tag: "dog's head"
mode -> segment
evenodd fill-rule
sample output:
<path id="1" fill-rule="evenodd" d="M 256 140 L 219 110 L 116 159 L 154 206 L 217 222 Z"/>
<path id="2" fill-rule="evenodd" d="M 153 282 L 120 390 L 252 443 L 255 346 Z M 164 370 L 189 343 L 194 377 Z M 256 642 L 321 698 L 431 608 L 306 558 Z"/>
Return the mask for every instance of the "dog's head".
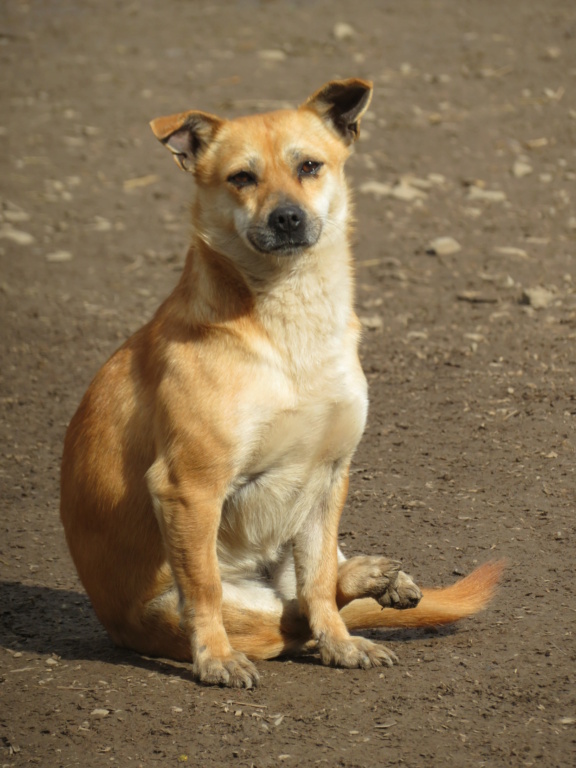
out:
<path id="1" fill-rule="evenodd" d="M 321 243 L 342 238 L 347 219 L 347 191 L 343 173 L 343 166 L 358 135 L 360 119 L 370 103 L 372 88 L 370 83 L 356 79 L 329 82 L 295 110 L 285 110 L 227 120 L 200 111 L 190 111 L 157 119 L 150 123 L 155 136 L 170 150 L 179 166 L 194 175 L 197 185 L 194 221 L 198 235 L 219 252 L 241 261 L 243 256 L 276 257 L 296 256 L 316 247 Z"/>

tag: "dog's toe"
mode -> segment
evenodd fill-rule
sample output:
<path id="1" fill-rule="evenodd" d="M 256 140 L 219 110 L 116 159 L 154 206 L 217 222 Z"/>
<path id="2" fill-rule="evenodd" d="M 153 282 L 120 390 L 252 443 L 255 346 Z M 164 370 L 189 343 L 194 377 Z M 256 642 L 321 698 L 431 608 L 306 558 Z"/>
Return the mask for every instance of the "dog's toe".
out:
<path id="1" fill-rule="evenodd" d="M 318 643 L 318 647 L 323 664 L 330 666 L 367 669 L 384 665 L 391 666 L 398 661 L 396 654 L 384 646 L 361 637 L 350 637 L 344 640 L 336 640 L 322 636 Z"/>
<path id="2" fill-rule="evenodd" d="M 259 676 L 255 666 L 243 653 L 234 652 L 233 656 L 222 659 L 211 657 L 198 660 L 194 665 L 194 674 L 203 685 L 217 685 L 234 688 L 250 688 L 257 687 L 259 683 Z"/>
<path id="3" fill-rule="evenodd" d="M 379 604 L 383 607 L 388 607 L 396 609 L 403 609 L 414 608 L 419 602 L 422 596 L 421 592 L 410 576 L 402 571 L 398 571 L 395 578 L 390 583 L 384 592 L 376 598 Z"/>

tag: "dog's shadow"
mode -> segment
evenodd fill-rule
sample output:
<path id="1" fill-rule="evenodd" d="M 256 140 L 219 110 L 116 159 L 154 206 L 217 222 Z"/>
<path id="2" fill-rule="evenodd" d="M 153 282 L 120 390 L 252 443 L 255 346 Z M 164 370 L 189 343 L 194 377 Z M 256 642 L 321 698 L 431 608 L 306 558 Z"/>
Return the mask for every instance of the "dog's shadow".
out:
<path id="1" fill-rule="evenodd" d="M 0 646 L 12 651 L 54 655 L 68 661 L 100 661 L 108 664 L 134 666 L 171 675 L 192 678 L 186 667 L 175 662 L 144 657 L 132 651 L 114 646 L 95 615 L 88 597 L 83 593 L 70 590 L 10 582 L 0 582 Z"/>
<path id="2" fill-rule="evenodd" d="M 87 596 L 80 592 L 43 586 L 28 585 L 10 581 L 0 583 L 0 647 L 17 652 L 28 652 L 48 655 L 53 654 L 67 661 L 100 661 L 108 664 L 133 666 L 170 675 L 192 679 L 189 666 L 168 660 L 154 659 L 142 656 L 132 651 L 114 646 L 98 621 Z M 417 640 L 451 634 L 456 630 L 450 626 L 439 629 L 399 630 L 384 633 L 374 630 L 362 632 L 362 636 L 381 641 L 391 647 Z M 308 665 L 320 665 L 320 659 L 313 652 L 291 657 L 293 662 Z"/>

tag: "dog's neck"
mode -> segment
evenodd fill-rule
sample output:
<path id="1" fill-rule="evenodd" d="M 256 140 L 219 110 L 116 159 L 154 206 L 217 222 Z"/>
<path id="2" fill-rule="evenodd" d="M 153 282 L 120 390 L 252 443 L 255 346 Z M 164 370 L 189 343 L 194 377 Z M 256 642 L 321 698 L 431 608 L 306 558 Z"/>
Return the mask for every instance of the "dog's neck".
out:
<path id="1" fill-rule="evenodd" d="M 238 326 L 238 321 L 243 319 L 252 326 L 256 325 L 295 361 L 308 355 L 319 359 L 340 343 L 347 332 L 353 315 L 353 282 L 350 252 L 346 242 L 328 246 L 321 244 L 309 252 L 295 257 L 261 257 L 269 261 L 258 280 L 240 270 L 231 259 L 217 252 L 200 239 L 196 237 L 189 251 L 181 279 L 175 291 L 171 309 L 189 328 Z"/>

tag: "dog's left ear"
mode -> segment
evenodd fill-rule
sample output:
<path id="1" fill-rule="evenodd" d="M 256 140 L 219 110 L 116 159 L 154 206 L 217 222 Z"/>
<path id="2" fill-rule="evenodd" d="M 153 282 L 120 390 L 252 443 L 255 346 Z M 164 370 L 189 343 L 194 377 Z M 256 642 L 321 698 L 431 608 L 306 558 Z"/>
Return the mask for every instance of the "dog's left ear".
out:
<path id="1" fill-rule="evenodd" d="M 347 144 L 351 144 L 358 138 L 360 119 L 369 106 L 372 96 L 372 82 L 357 79 L 348 79 L 337 81 L 332 81 L 326 84 L 309 98 L 300 108 L 305 109 L 310 109 L 314 111 L 323 119 L 329 122 Z"/>
<path id="2" fill-rule="evenodd" d="M 198 157 L 214 138 L 223 120 L 213 115 L 198 111 L 190 111 L 164 117 L 157 118 L 150 123 L 153 133 L 160 142 L 169 149 L 178 165 L 185 171 L 193 172 Z"/>

